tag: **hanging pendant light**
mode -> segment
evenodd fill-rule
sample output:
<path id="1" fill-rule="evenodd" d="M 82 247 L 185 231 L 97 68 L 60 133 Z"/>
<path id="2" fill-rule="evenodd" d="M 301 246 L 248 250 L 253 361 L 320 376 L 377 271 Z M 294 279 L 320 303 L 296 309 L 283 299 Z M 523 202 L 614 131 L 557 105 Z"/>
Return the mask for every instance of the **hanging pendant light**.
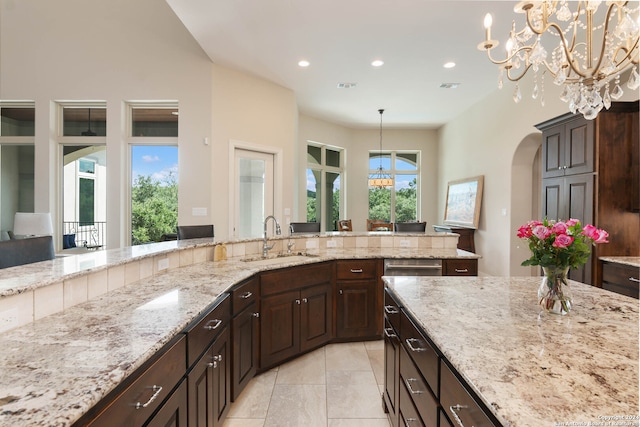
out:
<path id="1" fill-rule="evenodd" d="M 380 188 L 393 187 L 394 183 L 393 179 L 390 175 L 385 173 L 382 164 L 382 115 L 385 109 L 379 109 L 378 111 L 380 115 L 380 132 L 379 155 L 379 166 L 376 173 L 369 178 L 368 183 L 370 187 Z"/>
<path id="2" fill-rule="evenodd" d="M 82 132 L 81 135 L 84 136 L 97 136 L 97 134 L 91 130 L 91 108 L 89 108 L 88 111 L 88 130 Z"/>

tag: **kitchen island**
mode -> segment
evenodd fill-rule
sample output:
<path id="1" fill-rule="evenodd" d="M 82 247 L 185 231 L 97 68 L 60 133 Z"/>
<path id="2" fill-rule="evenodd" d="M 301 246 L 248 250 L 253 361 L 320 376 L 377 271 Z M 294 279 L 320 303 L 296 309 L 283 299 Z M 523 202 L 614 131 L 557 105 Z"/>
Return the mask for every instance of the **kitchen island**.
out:
<path id="1" fill-rule="evenodd" d="M 538 278 L 504 278 L 498 277 L 448 278 L 384 277 L 385 283 L 402 308 L 432 342 L 439 354 L 460 376 L 485 407 L 501 425 L 514 427 L 571 426 L 638 426 L 640 421 L 638 403 L 638 300 L 576 282 L 570 282 L 573 295 L 573 309 L 567 317 L 542 312 L 537 303 Z M 450 419 L 455 424 L 447 408 L 442 407 Z"/>

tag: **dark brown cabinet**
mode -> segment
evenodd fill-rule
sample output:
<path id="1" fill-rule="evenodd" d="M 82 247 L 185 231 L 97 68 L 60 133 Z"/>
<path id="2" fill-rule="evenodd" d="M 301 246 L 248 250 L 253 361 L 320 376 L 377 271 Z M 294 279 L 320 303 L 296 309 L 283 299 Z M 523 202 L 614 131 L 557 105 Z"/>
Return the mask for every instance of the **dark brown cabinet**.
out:
<path id="1" fill-rule="evenodd" d="M 183 379 L 179 386 L 159 409 L 146 426 L 147 427 L 183 427 L 187 426 L 187 382 Z"/>
<path id="2" fill-rule="evenodd" d="M 542 151 L 543 164 L 542 177 L 546 178 L 585 173 L 594 171 L 594 122 L 577 115 L 571 115 L 553 123 L 545 122 L 545 129 L 543 134 Z"/>
<path id="3" fill-rule="evenodd" d="M 637 256 L 640 252 L 640 205 L 640 172 L 637 167 L 640 148 L 638 101 L 614 103 L 610 109 L 601 111 L 596 119 L 590 121 L 572 114 L 566 114 L 537 125 L 542 132 L 542 217 L 555 220 L 580 219 L 583 224 L 589 223 L 610 233 L 609 243 L 595 246 L 592 251 L 592 256 L 583 269 L 570 272 L 570 278 L 598 286 L 602 286 L 602 271 L 598 258 L 604 256 Z"/>
<path id="4" fill-rule="evenodd" d="M 478 276 L 478 259 L 444 259 L 443 262 L 443 276 Z"/>
<path id="5" fill-rule="evenodd" d="M 385 332 L 384 345 L 385 365 L 383 404 L 393 427 L 402 426 L 449 427 L 460 425 L 482 427 L 493 427 L 501 425 L 470 389 L 466 383 L 448 363 L 446 359 L 424 330 L 398 302 L 391 289 L 385 289 Z"/>
<path id="6" fill-rule="evenodd" d="M 493 427 L 496 425 L 488 416 L 456 376 L 450 367 L 442 359 L 441 364 L 441 393 L 440 400 L 443 410 L 455 426 L 459 425 L 479 427 Z"/>
<path id="7" fill-rule="evenodd" d="M 470 252 L 475 253 L 475 242 L 474 237 L 475 229 L 466 227 L 459 227 L 447 225 L 434 225 L 433 227 L 434 231 L 439 232 L 457 233 L 459 236 L 457 248 L 463 250 Z"/>
<path id="8" fill-rule="evenodd" d="M 602 288 L 611 291 L 639 299 L 640 274 L 640 268 L 625 264 L 610 262 L 603 262 L 603 273 Z"/>
<path id="9" fill-rule="evenodd" d="M 385 289 L 384 298 L 384 382 L 385 386 L 383 394 L 383 406 L 388 414 L 392 427 L 398 427 L 399 423 L 400 361 L 400 307 L 393 297 Z"/>
<path id="10" fill-rule="evenodd" d="M 345 339 L 381 337 L 382 332 L 382 291 L 383 287 L 380 281 L 382 267 L 379 260 L 371 259 L 367 260 L 340 260 L 336 262 L 336 337 Z"/>
<path id="11" fill-rule="evenodd" d="M 177 339 L 160 351 L 152 359 L 151 363 L 140 368 L 140 370 L 132 375 L 114 392 L 113 396 L 108 396 L 97 406 L 98 413 L 92 412 L 87 413 L 88 420 L 80 419 L 75 425 L 87 425 L 93 427 L 130 426 L 135 427 L 145 425 L 158 408 L 163 408 L 162 413 L 155 419 L 178 417 L 176 423 L 187 418 L 185 411 L 187 404 L 186 396 L 179 386 L 175 395 L 171 392 L 183 379 L 186 362 L 186 338 L 182 333 Z M 183 423 L 174 425 L 187 425 Z"/>
<path id="12" fill-rule="evenodd" d="M 231 401 L 231 343 L 229 327 L 231 311 L 231 303 L 228 294 L 216 301 L 213 308 L 200 319 L 187 328 L 187 336 L 189 356 L 189 360 L 195 360 L 188 371 L 187 380 L 189 401 L 188 406 L 189 413 L 188 417 L 189 427 L 214 427 L 221 426 L 230 407 Z"/>
<path id="13" fill-rule="evenodd" d="M 212 427 L 221 426 L 231 405 L 230 378 L 230 367 L 231 345 L 229 329 L 227 325 L 196 363 L 187 376 L 189 400 L 189 427 Z"/>
<path id="14" fill-rule="evenodd" d="M 260 369 L 269 368 L 297 355 L 327 343 L 333 338 L 333 306 L 332 291 L 333 275 L 331 262 L 274 271 L 262 274 L 260 279 L 261 295 L 260 322 Z"/>
<path id="15" fill-rule="evenodd" d="M 258 299 L 259 286 L 257 277 L 253 277 L 237 286 L 231 291 L 233 308 L 232 327 L 233 356 L 232 363 L 232 401 L 236 400 L 244 388 L 257 372 L 259 361 L 259 322 Z"/>

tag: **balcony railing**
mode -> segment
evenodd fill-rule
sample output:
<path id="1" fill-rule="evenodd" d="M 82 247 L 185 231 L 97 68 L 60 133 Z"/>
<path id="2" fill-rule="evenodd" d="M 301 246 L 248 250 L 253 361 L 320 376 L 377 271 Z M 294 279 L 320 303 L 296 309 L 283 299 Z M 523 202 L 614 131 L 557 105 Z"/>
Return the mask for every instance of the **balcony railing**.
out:
<path id="1" fill-rule="evenodd" d="M 106 242 L 106 222 L 65 222 L 63 224 L 63 234 L 67 235 L 70 234 L 75 234 L 75 241 L 77 246 L 98 247 L 103 247 Z"/>

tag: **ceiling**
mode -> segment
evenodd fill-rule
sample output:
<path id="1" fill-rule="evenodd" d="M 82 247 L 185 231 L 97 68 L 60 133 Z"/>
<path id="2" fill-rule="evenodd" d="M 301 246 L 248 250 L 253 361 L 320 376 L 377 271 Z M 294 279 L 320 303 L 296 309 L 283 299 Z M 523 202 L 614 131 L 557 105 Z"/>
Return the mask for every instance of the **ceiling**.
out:
<path id="1" fill-rule="evenodd" d="M 380 124 L 379 108 L 385 109 L 383 120 L 385 127 L 404 128 L 438 128 L 497 89 L 498 70 L 476 46 L 485 39 L 483 20 L 486 13 L 491 11 L 494 21 L 491 38 L 505 41 L 513 19 L 523 17 L 513 13 L 513 1 L 360 0 L 166 0 L 176 14 L 214 63 L 258 76 L 294 91 L 300 112 L 307 115 L 354 128 L 374 127 Z M 441 83 L 460 83 L 456 89 L 441 89 Z M 376 59 L 384 60 L 384 66 L 373 68 L 370 63 Z M 302 58 L 310 61 L 310 67 L 301 68 L 297 64 Z M 337 89 L 338 83 L 355 83 L 356 87 Z M 458 65 L 452 69 L 444 69 L 443 63 L 453 61 Z"/>

